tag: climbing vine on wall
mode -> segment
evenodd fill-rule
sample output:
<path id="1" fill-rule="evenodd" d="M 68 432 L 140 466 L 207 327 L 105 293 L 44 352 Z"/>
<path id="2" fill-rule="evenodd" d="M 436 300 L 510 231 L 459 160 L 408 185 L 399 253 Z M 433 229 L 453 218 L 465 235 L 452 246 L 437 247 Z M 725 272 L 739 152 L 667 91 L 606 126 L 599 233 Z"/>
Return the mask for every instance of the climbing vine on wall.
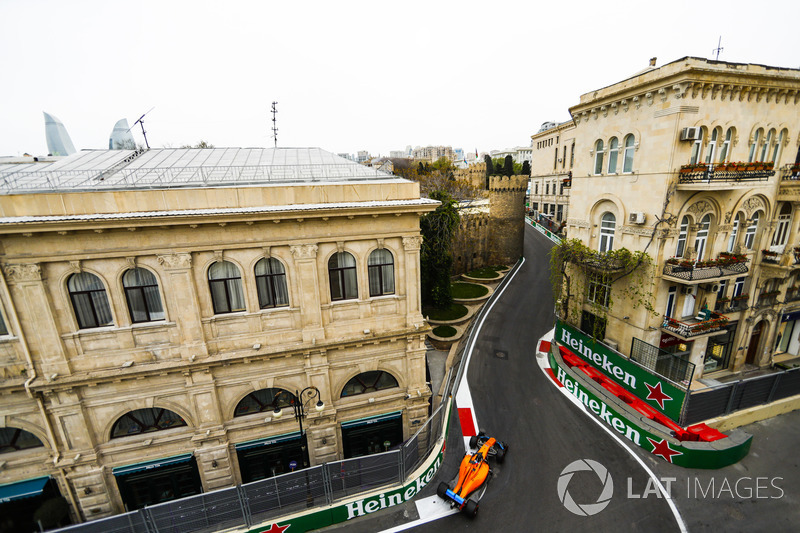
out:
<path id="1" fill-rule="evenodd" d="M 652 276 L 652 258 L 645 252 L 633 252 L 625 248 L 603 252 L 591 249 L 577 239 L 563 241 L 552 249 L 550 255 L 552 288 L 557 301 L 557 312 L 559 317 L 575 325 L 580 327 L 582 312 L 588 304 L 590 312 L 600 319 L 594 321 L 594 329 L 591 333 L 596 337 L 602 334 L 609 313 L 618 297 L 631 301 L 633 309 L 642 307 L 653 315 L 657 314 L 653 306 Z"/>

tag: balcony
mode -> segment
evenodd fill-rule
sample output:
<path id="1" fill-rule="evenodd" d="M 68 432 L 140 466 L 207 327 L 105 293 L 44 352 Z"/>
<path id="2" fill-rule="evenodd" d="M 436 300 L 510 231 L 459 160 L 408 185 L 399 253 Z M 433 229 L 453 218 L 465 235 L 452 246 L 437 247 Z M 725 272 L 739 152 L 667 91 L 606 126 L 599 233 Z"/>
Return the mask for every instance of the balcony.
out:
<path id="1" fill-rule="evenodd" d="M 744 294 L 739 296 L 738 296 L 731 299 L 725 298 L 717 300 L 715 307 L 715 312 L 727 314 L 734 313 L 741 311 L 747 310 L 749 307 L 747 302 L 749 298 L 749 294 Z"/>
<path id="2" fill-rule="evenodd" d="M 702 261 L 692 261 L 675 258 L 668 259 L 664 264 L 663 278 L 688 285 L 716 281 L 733 277 L 739 277 L 748 272 L 747 257 L 740 255 L 722 253 L 716 260 Z"/>
<path id="3" fill-rule="evenodd" d="M 706 311 L 696 318 L 686 322 L 667 317 L 665 317 L 661 327 L 661 330 L 683 340 L 688 341 L 703 337 L 712 336 L 723 333 L 729 321 L 727 316 L 714 312 Z M 699 319 L 702 315 L 706 315 L 703 319 Z"/>
<path id="4" fill-rule="evenodd" d="M 788 165 L 781 170 L 781 178 L 777 198 L 778 201 L 800 201 L 800 165 Z"/>
<path id="5" fill-rule="evenodd" d="M 754 308 L 765 308 L 772 307 L 780 303 L 777 299 L 781 291 L 777 291 L 762 292 L 757 298 L 754 304 Z"/>
<path id="6" fill-rule="evenodd" d="M 783 302 L 788 303 L 800 301 L 800 287 L 793 287 L 788 289 Z"/>
<path id="7" fill-rule="evenodd" d="M 688 190 L 699 189 L 703 190 L 714 189 L 730 189 L 751 188 L 757 183 L 762 181 L 765 186 L 771 176 L 775 175 L 773 163 L 753 162 L 751 163 L 730 163 L 683 165 L 678 172 L 678 189 Z"/>
<path id="8" fill-rule="evenodd" d="M 793 271 L 800 268 L 800 247 L 793 247 L 781 251 L 765 250 L 761 250 L 760 255 L 760 264 L 764 276 L 772 278 L 787 279 Z"/>

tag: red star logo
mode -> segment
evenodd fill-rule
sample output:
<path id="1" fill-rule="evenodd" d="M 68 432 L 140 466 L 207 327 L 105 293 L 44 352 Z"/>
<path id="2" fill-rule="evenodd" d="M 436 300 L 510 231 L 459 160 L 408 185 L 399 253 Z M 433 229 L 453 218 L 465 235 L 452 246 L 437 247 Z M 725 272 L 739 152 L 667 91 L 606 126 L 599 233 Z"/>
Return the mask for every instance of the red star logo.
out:
<path id="1" fill-rule="evenodd" d="M 665 393 L 662 390 L 661 382 L 658 382 L 655 386 L 645 383 L 649 391 L 646 400 L 655 400 L 663 411 L 664 407 L 664 401 L 674 399 Z"/>
<path id="2" fill-rule="evenodd" d="M 666 460 L 672 464 L 672 455 L 682 455 L 682 452 L 677 451 L 673 450 L 669 447 L 669 443 L 664 438 L 661 442 L 657 442 L 647 436 L 647 439 L 653 447 L 651 453 L 655 455 L 659 455 Z"/>
<path id="3" fill-rule="evenodd" d="M 282 533 L 289 528 L 291 524 L 284 526 L 280 526 L 277 524 L 272 524 L 269 530 L 264 530 L 264 532 L 262 533 Z"/>

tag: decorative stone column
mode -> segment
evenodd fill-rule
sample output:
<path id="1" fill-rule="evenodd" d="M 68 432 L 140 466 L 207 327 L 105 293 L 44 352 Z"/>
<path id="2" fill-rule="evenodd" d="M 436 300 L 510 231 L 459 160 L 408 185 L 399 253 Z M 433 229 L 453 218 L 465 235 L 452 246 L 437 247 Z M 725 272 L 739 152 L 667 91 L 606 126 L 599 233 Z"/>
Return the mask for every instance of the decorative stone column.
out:
<path id="1" fill-rule="evenodd" d="M 319 278 L 317 260 L 318 245 L 314 244 L 290 245 L 290 250 L 294 258 L 296 275 L 300 288 L 301 301 L 299 306 L 301 310 L 301 324 L 303 341 L 312 343 L 324 339 L 325 335 L 322 323 L 321 306 L 321 300 L 319 290 Z"/>
<path id="2" fill-rule="evenodd" d="M 402 241 L 405 252 L 404 263 L 405 267 L 404 272 L 405 284 L 407 327 L 413 327 L 422 323 L 421 304 L 421 280 L 420 257 L 420 250 L 422 242 L 422 236 L 417 235 L 410 237 L 403 237 Z"/>
<path id="3" fill-rule="evenodd" d="M 208 356 L 204 335 L 197 288 L 193 277 L 191 253 L 177 253 L 167 255 L 160 255 L 156 257 L 166 273 L 164 292 L 170 301 L 169 311 L 171 317 L 176 322 L 180 336 L 181 353 L 183 360 L 192 360 L 192 356 Z"/>

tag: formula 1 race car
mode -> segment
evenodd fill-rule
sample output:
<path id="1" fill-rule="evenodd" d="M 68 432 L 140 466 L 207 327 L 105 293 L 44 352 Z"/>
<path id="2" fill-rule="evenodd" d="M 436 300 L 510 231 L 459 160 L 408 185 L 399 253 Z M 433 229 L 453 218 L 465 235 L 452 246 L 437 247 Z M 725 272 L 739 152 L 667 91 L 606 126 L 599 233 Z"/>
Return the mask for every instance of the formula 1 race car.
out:
<path id="1" fill-rule="evenodd" d="M 478 511 L 479 501 L 483 496 L 487 487 L 492 472 L 487 461 L 491 456 L 498 464 L 503 463 L 508 448 L 506 444 L 493 438 L 488 437 L 482 432 L 476 436 L 472 436 L 469 441 L 470 449 L 479 448 L 475 453 L 466 453 L 461 463 L 458 475 L 451 483 L 441 482 L 437 489 L 437 496 L 449 501 L 452 507 L 457 507 L 473 519 Z"/>

